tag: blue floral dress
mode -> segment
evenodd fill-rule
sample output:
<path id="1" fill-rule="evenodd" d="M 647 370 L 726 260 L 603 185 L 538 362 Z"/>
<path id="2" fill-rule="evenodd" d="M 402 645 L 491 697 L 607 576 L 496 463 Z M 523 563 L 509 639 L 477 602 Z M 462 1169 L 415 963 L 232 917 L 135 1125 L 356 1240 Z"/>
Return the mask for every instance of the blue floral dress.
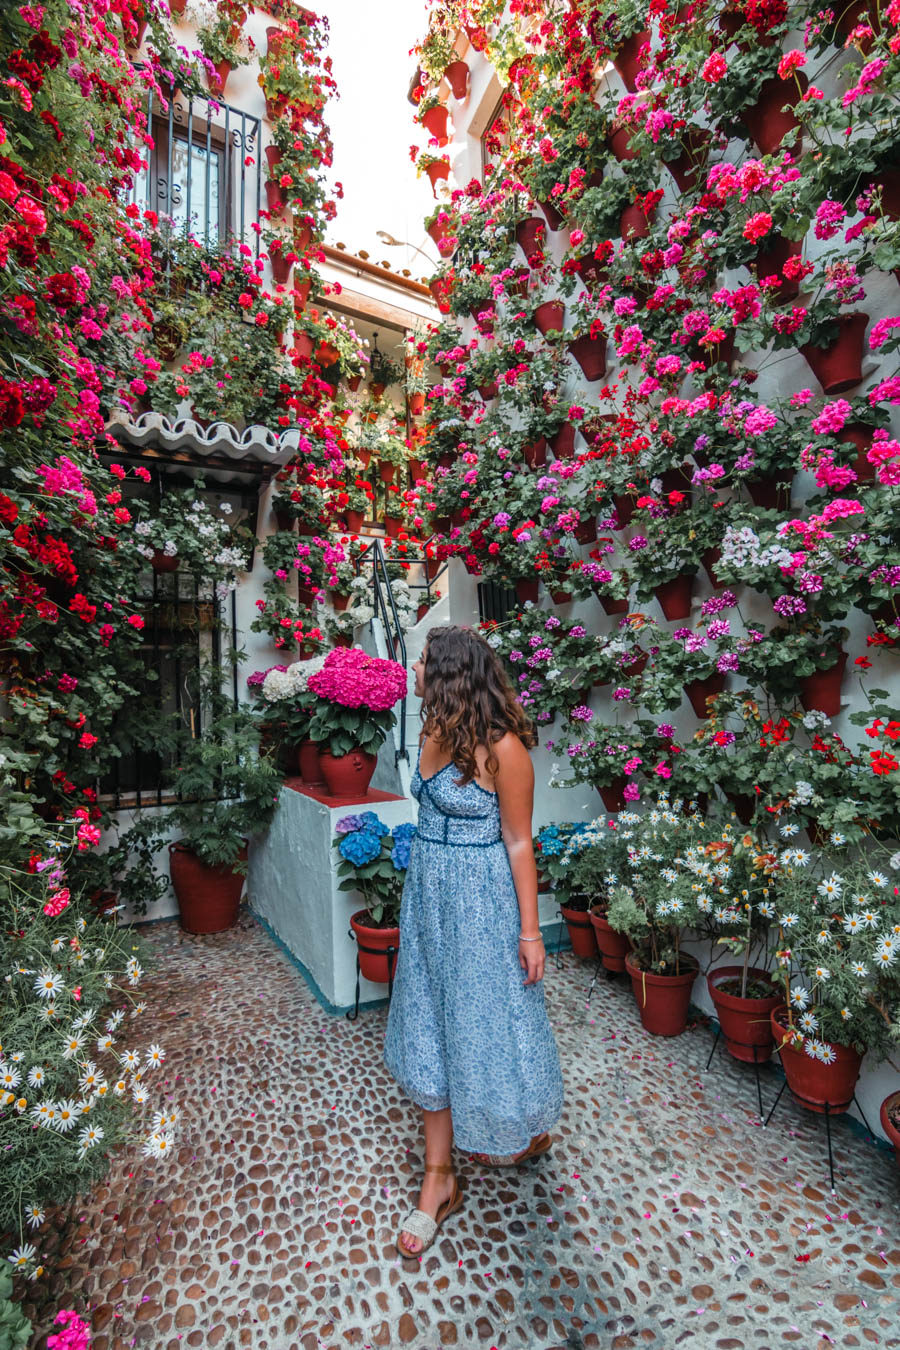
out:
<path id="1" fill-rule="evenodd" d="M 450 1107 L 456 1147 L 465 1152 L 516 1153 L 558 1120 L 563 1107 L 563 1083 L 557 1047 L 547 1015 L 543 980 L 525 987 L 526 973 L 519 964 L 520 913 L 507 851 L 501 837 L 498 797 L 473 781 L 462 787 L 455 784 L 460 772 L 451 763 L 424 780 L 417 765 L 410 788 L 420 805 L 417 832 L 412 844 L 399 917 L 401 941 L 384 1042 L 384 1060 L 390 1074 L 417 1105 L 430 1111 Z"/>

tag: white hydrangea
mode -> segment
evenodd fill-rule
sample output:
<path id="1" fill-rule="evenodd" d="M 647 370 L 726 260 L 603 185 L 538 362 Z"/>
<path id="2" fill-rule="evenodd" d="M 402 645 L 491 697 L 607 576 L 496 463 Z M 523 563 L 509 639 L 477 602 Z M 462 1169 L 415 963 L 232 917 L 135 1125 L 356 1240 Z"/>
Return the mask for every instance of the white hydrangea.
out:
<path id="1" fill-rule="evenodd" d="M 294 692 L 291 679 L 286 671 L 280 671 L 272 668 L 266 675 L 262 685 L 262 696 L 267 702 L 274 703 L 290 698 Z"/>

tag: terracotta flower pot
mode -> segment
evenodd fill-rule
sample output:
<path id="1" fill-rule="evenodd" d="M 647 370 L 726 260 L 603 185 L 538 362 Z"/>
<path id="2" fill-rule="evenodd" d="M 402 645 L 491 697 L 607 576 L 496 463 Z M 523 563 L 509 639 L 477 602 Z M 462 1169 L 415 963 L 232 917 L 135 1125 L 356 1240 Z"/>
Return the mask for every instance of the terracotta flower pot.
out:
<path id="1" fill-rule="evenodd" d="M 385 533 L 388 538 L 398 538 L 403 526 L 403 518 L 385 512 L 384 517 L 384 525 Z"/>
<path id="2" fill-rule="evenodd" d="M 880 1109 L 880 1118 L 883 1129 L 888 1139 L 894 1148 L 898 1164 L 900 1164 L 900 1128 L 891 1115 L 897 1116 L 900 1122 L 900 1090 L 889 1095 L 883 1102 Z"/>
<path id="3" fill-rule="evenodd" d="M 544 200 L 537 203 L 540 209 L 543 213 L 549 227 L 552 231 L 556 232 L 564 225 L 564 216 L 551 200 Z"/>
<path id="4" fill-rule="evenodd" d="M 274 281 L 278 285 L 287 285 L 293 264 L 284 256 L 280 250 L 270 250 L 269 259 Z"/>
<path id="5" fill-rule="evenodd" d="M 429 612 L 431 607 L 428 602 L 423 602 L 418 604 L 416 612 L 416 622 L 421 623 Z"/>
<path id="6" fill-rule="evenodd" d="M 388 484 L 392 482 L 395 476 L 396 468 L 394 464 L 386 462 L 379 462 L 378 469 L 379 478 L 383 483 Z"/>
<path id="7" fill-rule="evenodd" d="M 754 817 L 756 805 L 756 798 L 749 794 L 733 792 L 727 792 L 726 794 L 733 807 L 738 818 L 744 825 L 749 825 Z"/>
<path id="8" fill-rule="evenodd" d="M 395 975 L 399 951 L 400 937 L 400 927 L 374 928 L 366 925 L 367 912 L 364 908 L 351 916 L 350 924 L 356 937 L 361 974 L 367 979 L 375 983 L 388 983 Z"/>
<path id="9" fill-rule="evenodd" d="M 862 380 L 862 363 L 864 339 L 869 317 L 864 311 L 839 316 L 840 331 L 835 339 L 826 347 L 805 344 L 799 348 L 825 393 L 832 394 L 846 391 L 858 385 Z"/>
<path id="10" fill-rule="evenodd" d="M 342 594 L 336 590 L 329 590 L 329 598 L 333 608 L 337 612 L 344 612 L 348 607 L 350 598 L 349 595 Z"/>
<path id="11" fill-rule="evenodd" d="M 615 496 L 614 501 L 616 515 L 618 522 L 617 528 L 621 530 L 627 528 L 632 521 L 635 507 L 634 499 L 626 494 L 620 494 Z"/>
<path id="12" fill-rule="evenodd" d="M 861 423 L 849 423 L 837 435 L 837 439 L 844 443 L 852 445 L 856 451 L 856 455 L 850 466 L 856 474 L 859 481 L 872 481 L 875 476 L 875 465 L 871 464 L 867 457 L 867 453 L 872 444 L 874 428 Z"/>
<path id="13" fill-rule="evenodd" d="M 343 513 L 347 523 L 347 527 L 350 533 L 354 534 L 358 534 L 362 527 L 364 518 L 362 511 L 346 509 Z"/>
<path id="14" fill-rule="evenodd" d="M 621 934 L 612 928 L 603 914 L 592 908 L 590 912 L 590 918 L 594 929 L 596 942 L 604 968 L 612 972 L 621 972 L 625 970 L 625 958 L 632 948 L 630 940 L 625 934 Z"/>
<path id="15" fill-rule="evenodd" d="M 169 555 L 161 550 L 155 550 L 151 562 L 151 567 L 154 572 L 161 573 L 171 573 L 176 571 L 178 567 L 178 559 L 177 555 Z"/>
<path id="16" fill-rule="evenodd" d="M 827 1064 L 808 1055 L 803 1049 L 786 1042 L 787 1026 L 787 1009 L 783 1003 L 770 1013 L 771 1027 L 789 1089 L 798 1102 L 812 1111 L 824 1114 L 827 1105 L 829 1115 L 844 1113 L 851 1105 L 861 1066 L 861 1055 L 851 1047 L 833 1043 L 832 1048 L 836 1057 L 833 1063 Z"/>
<path id="17" fill-rule="evenodd" d="M 596 542 L 597 538 L 597 521 L 595 516 L 585 516 L 580 519 L 578 524 L 575 529 L 574 536 L 577 542 L 581 544 L 586 544 Z"/>
<path id="18" fill-rule="evenodd" d="M 762 154 L 771 154 L 778 148 L 785 137 L 799 128 L 799 123 L 793 109 L 808 85 L 808 81 L 801 71 L 796 75 L 782 80 L 777 75 L 763 81 L 754 104 L 742 110 L 741 117 Z"/>
<path id="19" fill-rule="evenodd" d="M 526 257 L 530 257 L 535 253 L 543 251 L 543 247 L 546 237 L 546 224 L 541 218 L 533 216 L 519 222 L 515 228 L 516 239 Z"/>
<path id="20" fill-rule="evenodd" d="M 199 934 L 220 932 L 232 928 L 237 921 L 245 876 L 225 866 L 212 866 L 203 862 L 194 852 L 178 841 L 169 845 L 171 879 L 179 906 L 181 926 L 188 932 Z M 239 855 L 243 861 L 247 855 L 246 846 Z"/>
<path id="21" fill-rule="evenodd" d="M 800 678 L 800 701 L 807 711 L 818 710 L 830 717 L 836 716 L 840 712 L 841 700 L 841 686 L 848 657 L 846 651 L 840 650 L 835 663 L 830 668 L 818 670 L 811 675 Z"/>
<path id="22" fill-rule="evenodd" d="M 668 621 L 690 617 L 694 579 L 693 575 L 681 575 L 660 584 L 655 588 L 654 593 Z"/>
<path id="23" fill-rule="evenodd" d="M 458 59 L 449 63 L 443 73 L 449 85 L 454 98 L 459 101 L 464 99 L 468 90 L 469 74 L 469 66 L 464 60 Z"/>
<path id="24" fill-rule="evenodd" d="M 470 314 L 483 333 L 492 333 L 494 329 L 495 312 L 493 299 L 487 299 L 470 306 Z"/>
<path id="25" fill-rule="evenodd" d="M 560 905 L 560 911 L 565 921 L 574 954 L 580 958 L 596 958 L 598 951 L 594 928 L 588 912 Z"/>
<path id="26" fill-rule="evenodd" d="M 408 466 L 410 478 L 414 483 L 427 477 L 427 470 L 424 462 L 414 457 L 410 457 L 408 461 Z"/>
<path id="27" fill-rule="evenodd" d="M 449 159 L 443 158 L 431 162 L 426 167 L 426 172 L 432 187 L 435 197 L 438 183 L 449 178 L 450 164 Z"/>
<path id="28" fill-rule="evenodd" d="M 316 603 L 316 593 L 314 589 L 302 584 L 298 586 L 298 601 L 301 605 L 312 606 Z"/>
<path id="29" fill-rule="evenodd" d="M 643 971 L 633 963 L 630 953 L 625 959 L 626 968 L 631 978 L 633 990 L 644 1029 L 652 1034 L 666 1036 L 677 1036 L 685 1030 L 692 989 L 699 969 L 693 958 L 682 956 L 682 963 L 691 967 L 681 974 L 664 975 Z"/>
<path id="30" fill-rule="evenodd" d="M 560 588 L 551 590 L 551 599 L 555 605 L 561 605 L 571 602 L 572 598 L 572 593 Z"/>
<path id="31" fill-rule="evenodd" d="M 532 468 L 541 467 L 546 464 L 546 453 L 547 443 L 545 437 L 541 437 L 536 440 L 529 443 L 523 446 L 523 455 L 526 463 Z"/>
<path id="32" fill-rule="evenodd" d="M 635 128 L 631 123 L 617 123 L 607 137 L 607 144 L 614 157 L 621 162 L 626 162 L 635 160 L 639 157 L 637 152 L 631 149 L 630 140 Z"/>
<path id="33" fill-rule="evenodd" d="M 537 579 L 517 579 L 515 582 L 515 589 L 518 602 L 523 605 L 530 601 L 536 605 L 538 598 L 538 591 L 539 583 Z"/>
<path id="34" fill-rule="evenodd" d="M 329 752 L 320 749 L 319 753 L 321 769 L 330 795 L 337 798 L 344 798 L 362 801 L 367 797 L 370 782 L 376 768 L 377 756 L 356 748 L 341 756 L 334 756 Z"/>
<path id="35" fill-rule="evenodd" d="M 610 784 L 598 785 L 598 789 L 607 811 L 613 814 L 625 809 L 624 789 L 628 780 L 624 774 L 613 780 Z"/>
<path id="36" fill-rule="evenodd" d="M 580 367 L 586 379 L 590 382 L 596 381 L 605 375 L 607 368 L 607 343 L 606 334 L 594 338 L 584 335 L 567 343 L 567 348 Z"/>
<path id="37" fill-rule="evenodd" d="M 535 325 L 542 334 L 546 335 L 552 331 L 562 331 L 564 324 L 565 307 L 562 302 L 554 300 L 542 302 L 535 310 L 532 316 Z"/>
<path id="38" fill-rule="evenodd" d="M 719 986 L 731 979 L 741 979 L 744 970 L 739 964 L 719 967 L 707 975 L 707 986 L 714 1005 L 728 1052 L 738 1061 L 762 1063 L 768 1061 L 774 1047 L 770 1017 L 771 1012 L 783 1002 L 783 996 L 778 989 L 769 998 L 744 998 L 724 991 Z M 751 967 L 747 973 L 750 980 L 770 981 L 769 972 Z"/>
<path id="39" fill-rule="evenodd" d="M 648 29 L 642 29 L 623 40 L 617 52 L 613 56 L 613 64 L 629 91 L 633 93 L 637 90 L 636 79 L 641 68 L 640 59 L 641 48 L 650 41 L 650 33 Z"/>
<path id="40" fill-rule="evenodd" d="M 634 204 L 630 204 L 623 209 L 620 215 L 620 224 L 619 233 L 623 240 L 632 240 L 646 238 L 650 232 L 650 218 L 638 207 Z"/>
<path id="41" fill-rule="evenodd" d="M 758 282 L 769 276 L 779 276 L 777 295 L 780 300 L 794 299 L 799 293 L 799 280 L 783 277 L 783 269 L 788 260 L 801 255 L 803 240 L 788 240 L 778 233 L 771 233 L 759 250 L 753 264 Z"/>
<path id="42" fill-rule="evenodd" d="M 267 49 L 267 53 L 270 57 L 279 49 L 284 39 L 287 35 L 284 29 L 277 26 L 266 26 Z"/>
<path id="43" fill-rule="evenodd" d="M 373 397 L 377 399 L 383 396 L 386 386 L 383 382 L 373 380 L 369 382 L 369 390 Z"/>
<path id="44" fill-rule="evenodd" d="M 573 458 L 575 453 L 575 444 L 576 428 L 572 423 L 564 422 L 551 439 L 550 444 L 555 458 L 565 460 Z"/>
<path id="45" fill-rule="evenodd" d="M 214 69 L 216 77 L 216 87 L 219 93 L 224 94 L 228 79 L 234 68 L 229 60 L 223 60 L 214 64 Z"/>
<path id="46" fill-rule="evenodd" d="M 297 757 L 300 776 L 305 785 L 312 787 L 320 787 L 325 785 L 320 760 L 319 744 L 310 739 L 305 739 L 297 748 Z"/>
<path id="47" fill-rule="evenodd" d="M 362 374 L 357 374 L 347 378 L 347 385 L 351 392 L 355 392 L 359 389 L 362 379 Z"/>
<path id="48" fill-rule="evenodd" d="M 438 140 L 441 145 L 447 144 L 448 136 L 448 125 L 449 112 L 446 106 L 440 104 L 427 110 L 422 117 L 422 124 L 432 137 Z"/>
<path id="49" fill-rule="evenodd" d="M 702 720 L 709 716 L 706 700 L 720 693 L 724 687 L 725 681 L 725 674 L 718 671 L 705 678 L 693 680 L 685 684 L 684 688 L 696 716 Z"/>
<path id="50" fill-rule="evenodd" d="M 712 547 L 705 550 L 702 556 L 702 561 L 712 587 L 717 590 L 723 588 L 726 583 L 720 580 L 715 570 L 716 565 L 721 559 L 721 550 L 716 547 Z"/>
<path id="51" fill-rule="evenodd" d="M 689 128 L 683 135 L 684 147 L 677 158 L 666 162 L 666 166 L 674 177 L 681 193 L 686 194 L 696 189 L 704 172 L 710 144 L 710 132 L 696 128 Z"/>
<path id="52" fill-rule="evenodd" d="M 411 416 L 416 417 L 421 416 L 424 410 L 425 400 L 425 393 L 410 393 L 407 400 L 409 412 Z"/>
<path id="53" fill-rule="evenodd" d="M 283 195 L 280 186 L 277 181 L 271 179 L 267 179 L 264 185 L 267 203 L 267 208 L 270 213 L 277 214 L 283 210 L 285 204 Z"/>
<path id="54" fill-rule="evenodd" d="M 773 475 L 745 480 L 745 486 L 751 498 L 756 505 L 765 509 L 781 509 L 788 504 L 790 496 L 790 484 L 780 483 Z"/>
<path id="55" fill-rule="evenodd" d="M 338 348 L 333 344 L 326 341 L 321 341 L 316 352 L 316 363 L 323 368 L 333 365 L 339 360 L 340 356 Z"/>
<path id="56" fill-rule="evenodd" d="M 612 598 L 601 593 L 598 598 L 606 614 L 611 616 L 628 612 L 628 600 L 624 598 Z"/>
<path id="57" fill-rule="evenodd" d="M 497 397 L 499 393 L 499 387 L 497 381 L 495 380 L 478 386 L 479 393 L 483 401 L 487 402 Z"/>

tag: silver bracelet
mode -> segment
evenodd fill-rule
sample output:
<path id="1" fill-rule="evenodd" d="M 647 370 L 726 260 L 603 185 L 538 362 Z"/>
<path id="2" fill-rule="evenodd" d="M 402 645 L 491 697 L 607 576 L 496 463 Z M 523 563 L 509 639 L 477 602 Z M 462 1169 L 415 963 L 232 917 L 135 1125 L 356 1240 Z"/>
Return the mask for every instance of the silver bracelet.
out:
<path id="1" fill-rule="evenodd" d="M 519 941 L 536 941 L 540 940 L 543 941 L 542 935 L 538 935 L 537 937 L 525 937 L 520 934 Z"/>

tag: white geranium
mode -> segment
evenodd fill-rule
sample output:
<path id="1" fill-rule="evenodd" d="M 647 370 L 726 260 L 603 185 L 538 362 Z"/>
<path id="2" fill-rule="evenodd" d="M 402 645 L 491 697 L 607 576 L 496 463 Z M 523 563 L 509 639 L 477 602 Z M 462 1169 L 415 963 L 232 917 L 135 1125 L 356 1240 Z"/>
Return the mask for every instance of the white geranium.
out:
<path id="1" fill-rule="evenodd" d="M 266 674 L 262 687 L 262 696 L 268 702 L 273 703 L 290 698 L 293 692 L 291 681 L 286 671 L 281 671 L 273 669 Z"/>

